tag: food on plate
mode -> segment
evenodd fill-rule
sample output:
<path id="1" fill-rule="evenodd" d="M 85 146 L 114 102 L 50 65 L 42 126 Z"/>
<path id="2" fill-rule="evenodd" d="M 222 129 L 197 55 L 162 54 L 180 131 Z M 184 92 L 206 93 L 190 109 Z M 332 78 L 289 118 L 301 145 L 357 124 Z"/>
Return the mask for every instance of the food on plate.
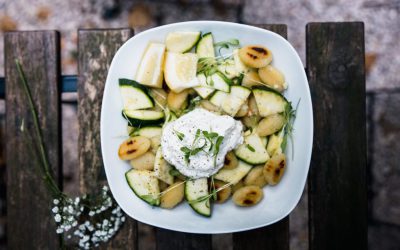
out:
<path id="1" fill-rule="evenodd" d="M 172 209 L 185 201 L 196 213 L 208 217 L 212 215 L 213 204 L 223 204 L 231 201 L 238 206 L 245 207 L 256 205 L 263 199 L 265 189 L 278 184 L 283 177 L 287 166 L 285 150 L 293 131 L 293 124 L 296 112 L 291 103 L 282 93 L 288 86 L 283 73 L 274 65 L 272 51 L 265 45 L 251 45 L 240 46 L 240 41 L 236 39 L 216 42 L 212 32 L 201 35 L 201 31 L 175 31 L 166 35 L 165 43 L 150 43 L 144 52 L 134 79 L 120 78 L 118 83 L 122 105 L 122 118 L 128 122 L 128 138 L 120 144 L 118 155 L 121 160 L 129 161 L 131 169 L 126 172 L 125 177 L 128 185 L 139 198 L 151 205 L 167 209 Z"/>

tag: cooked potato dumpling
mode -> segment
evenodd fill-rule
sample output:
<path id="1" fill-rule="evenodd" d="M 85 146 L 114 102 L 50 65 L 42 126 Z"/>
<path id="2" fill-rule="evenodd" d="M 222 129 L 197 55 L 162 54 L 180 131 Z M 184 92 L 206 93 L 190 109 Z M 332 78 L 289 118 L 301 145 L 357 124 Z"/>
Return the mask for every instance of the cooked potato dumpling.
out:
<path id="1" fill-rule="evenodd" d="M 255 129 L 257 127 L 258 123 L 261 118 L 260 116 L 253 115 L 251 116 L 246 116 L 241 119 L 241 120 L 243 124 L 244 125 L 248 128 L 252 128 Z"/>
<path id="2" fill-rule="evenodd" d="M 247 102 L 246 102 L 242 105 L 241 106 L 239 110 L 236 114 L 235 117 L 244 117 L 248 112 L 249 108 Z"/>
<path id="3" fill-rule="evenodd" d="M 251 170 L 244 179 L 244 185 L 248 186 L 253 185 L 259 186 L 261 188 L 268 184 L 264 176 L 263 171 L 264 166 L 263 165 L 259 165 L 252 168 Z"/>
<path id="4" fill-rule="evenodd" d="M 274 114 L 266 117 L 261 120 L 258 125 L 256 131 L 259 136 L 267 136 L 275 133 L 282 129 L 286 121 L 284 116 L 281 114 Z"/>
<path id="5" fill-rule="evenodd" d="M 263 172 L 265 178 L 269 185 L 276 185 L 281 179 L 284 173 L 286 166 L 286 159 L 285 154 L 281 153 L 273 156 L 267 161 L 264 167 Z"/>
<path id="6" fill-rule="evenodd" d="M 168 94 L 167 100 L 168 106 L 171 110 L 175 112 L 183 109 L 187 107 L 188 102 L 187 98 L 188 100 L 189 91 L 187 90 L 185 90 L 179 93 L 176 93 L 172 91 L 171 90 Z"/>
<path id="7" fill-rule="evenodd" d="M 225 157 L 224 164 L 223 168 L 226 169 L 233 169 L 237 167 L 238 166 L 238 162 L 237 158 L 233 152 L 231 151 L 227 153 Z"/>
<path id="8" fill-rule="evenodd" d="M 261 68 L 267 66 L 272 60 L 272 55 L 271 51 L 264 46 L 258 45 L 249 45 L 243 47 L 239 49 L 239 56 L 242 62 L 246 65 L 250 67 L 257 68 Z"/>
<path id="9" fill-rule="evenodd" d="M 259 69 L 258 72 L 261 81 L 280 92 L 284 91 L 287 87 L 285 81 L 284 75 L 276 68 L 270 65 L 268 65 L 264 67 Z"/>
<path id="10" fill-rule="evenodd" d="M 146 153 L 134 159 L 130 160 L 130 164 L 134 169 L 141 170 L 152 170 L 154 169 L 155 155 L 151 152 L 146 152 Z"/>
<path id="11" fill-rule="evenodd" d="M 223 203 L 230 197 L 231 193 L 231 186 L 227 186 L 224 188 L 217 192 L 217 200 L 214 202 L 219 203 Z M 216 190 L 222 187 L 227 184 L 227 183 L 218 180 L 214 180 L 214 187 Z"/>
<path id="12" fill-rule="evenodd" d="M 245 74 L 242 80 L 242 86 L 246 87 L 251 88 L 254 86 L 262 86 L 265 84 L 262 84 L 261 80 L 257 71 L 252 70 Z"/>
<path id="13" fill-rule="evenodd" d="M 177 181 L 179 182 L 176 182 L 165 190 L 165 193 L 162 194 L 160 202 L 160 207 L 165 208 L 169 209 L 173 208 L 177 205 L 183 200 L 184 196 L 184 185 L 181 181 Z"/>
<path id="14" fill-rule="evenodd" d="M 155 136 L 151 138 L 150 137 L 151 144 L 151 148 L 154 149 L 158 149 L 161 144 L 161 136 Z"/>
<path id="15" fill-rule="evenodd" d="M 240 180 L 240 181 L 236 183 L 236 184 L 232 186 L 232 193 L 234 193 L 239 189 L 244 186 L 244 184 L 243 180 Z"/>
<path id="16" fill-rule="evenodd" d="M 131 160 L 137 158 L 147 152 L 150 147 L 151 143 L 149 139 L 145 137 L 141 136 L 136 136 L 130 138 L 126 140 L 120 145 L 118 153 L 120 159 L 125 160 Z"/>
<path id="17" fill-rule="evenodd" d="M 169 185 L 163 181 L 159 180 L 158 179 L 159 187 L 159 188 L 161 192 L 165 190 L 169 187 Z"/>
<path id="18" fill-rule="evenodd" d="M 232 198 L 234 203 L 239 206 L 252 206 L 258 203 L 263 197 L 263 192 L 261 188 L 258 186 L 252 185 L 250 186 L 245 186 L 239 189 L 234 193 Z"/>

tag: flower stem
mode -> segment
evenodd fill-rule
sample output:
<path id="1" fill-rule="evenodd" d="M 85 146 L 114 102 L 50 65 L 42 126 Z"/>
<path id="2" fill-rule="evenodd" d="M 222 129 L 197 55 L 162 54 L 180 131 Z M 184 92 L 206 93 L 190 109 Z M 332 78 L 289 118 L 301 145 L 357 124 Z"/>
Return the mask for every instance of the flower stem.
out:
<path id="1" fill-rule="evenodd" d="M 29 108 L 31 112 L 34 124 L 36 134 L 39 141 L 39 149 L 42 162 L 43 166 L 44 178 L 45 182 L 51 190 L 55 196 L 60 196 L 61 192 L 58 186 L 55 182 L 50 173 L 49 161 L 46 154 L 42 136 L 42 132 L 39 123 L 37 112 L 35 108 L 30 90 L 27 83 L 25 75 L 23 71 L 20 63 L 18 59 L 15 59 L 15 62 L 18 72 L 20 78 L 26 95 L 28 99 Z"/>

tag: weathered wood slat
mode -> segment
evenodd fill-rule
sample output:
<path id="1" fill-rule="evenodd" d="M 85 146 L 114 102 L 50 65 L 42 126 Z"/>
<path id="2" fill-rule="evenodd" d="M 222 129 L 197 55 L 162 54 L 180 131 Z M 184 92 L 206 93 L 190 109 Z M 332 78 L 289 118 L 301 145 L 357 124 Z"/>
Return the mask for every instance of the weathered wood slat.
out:
<path id="1" fill-rule="evenodd" d="M 82 193 L 92 193 L 98 191 L 104 183 L 103 164 L 101 155 L 100 136 L 100 115 L 102 96 L 109 66 L 114 55 L 119 47 L 127 40 L 131 37 L 132 33 L 131 29 L 117 29 L 113 30 L 79 30 L 78 59 L 79 74 L 78 85 L 78 94 L 79 148 L 80 189 Z M 101 247 L 103 249 L 137 249 L 137 223 L 128 217 L 122 229 L 111 242 Z"/>
<path id="2" fill-rule="evenodd" d="M 193 250 L 204 250 L 211 249 L 211 236 L 203 234 L 197 234 L 181 233 L 173 231 L 163 229 L 159 229 L 156 231 L 157 243 L 157 250 L 174 250 L 178 249 Z"/>
<path id="3" fill-rule="evenodd" d="M 42 135 L 53 176 L 57 179 L 61 173 L 61 138 L 59 77 L 60 73 L 59 34 L 54 31 L 32 31 L 28 32 L 13 32 L 5 34 L 5 75 L 7 84 L 6 91 L 6 129 L 7 199 L 7 212 L 8 222 L 7 226 L 8 244 L 8 249 L 59 249 L 59 238 L 55 231 L 55 224 L 51 216 L 51 194 L 45 185 L 40 170 L 41 163 L 39 152 L 35 146 L 38 142 L 34 132 L 33 120 L 14 60 L 19 59 L 26 75 L 27 81 L 31 91 L 35 107 L 39 115 L 39 124 L 42 129 Z M 23 120 L 25 129 L 28 133 L 22 133 L 20 129 Z"/>
<path id="4" fill-rule="evenodd" d="M 276 223 L 270 226 L 244 232 L 238 233 L 233 233 L 233 250 L 252 249 L 264 249 L 285 250 L 289 249 L 289 215 L 287 217 Z M 287 38 L 287 26 L 283 24 L 274 24 L 270 25 L 266 24 L 254 25 L 274 32 L 286 38 Z"/>
<path id="5" fill-rule="evenodd" d="M 366 164 L 366 130 L 364 48 L 364 30 L 363 23 L 357 22 L 350 23 L 312 23 L 307 25 L 306 32 L 306 38 L 307 70 L 313 101 L 315 127 L 314 138 L 314 147 L 309 179 L 310 249 L 367 249 L 367 207 Z"/>

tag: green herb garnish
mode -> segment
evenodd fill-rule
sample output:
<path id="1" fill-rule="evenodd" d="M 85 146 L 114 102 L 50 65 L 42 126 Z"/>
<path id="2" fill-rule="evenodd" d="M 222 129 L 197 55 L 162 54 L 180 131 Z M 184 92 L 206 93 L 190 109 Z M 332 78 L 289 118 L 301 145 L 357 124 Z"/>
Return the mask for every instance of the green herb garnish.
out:
<path id="1" fill-rule="evenodd" d="M 300 102 L 300 98 L 294 110 L 290 102 L 286 105 L 285 110 L 283 114 L 285 118 L 285 123 L 283 139 L 281 144 L 281 148 L 283 152 L 286 148 L 288 142 L 288 138 L 291 140 L 292 144 L 292 153 L 293 151 L 292 157 L 294 157 L 293 138 L 293 133 L 294 129 L 293 126 L 296 116 L 297 110 Z"/>
<path id="2" fill-rule="evenodd" d="M 246 143 L 246 147 L 252 152 L 255 152 L 255 150 L 251 145 L 247 144 Z"/>
<path id="3" fill-rule="evenodd" d="M 229 47 L 237 47 L 241 44 L 240 43 L 238 39 L 230 39 L 228 40 L 219 42 L 214 44 L 214 47 L 218 48 L 219 47 L 218 52 L 221 56 L 221 50 L 222 48 L 229 49 Z"/>
<path id="4" fill-rule="evenodd" d="M 210 194 L 202 196 L 194 200 L 188 201 L 189 204 L 192 204 L 209 200 L 211 198 L 213 198 L 215 201 L 217 198 L 217 193 L 221 191 L 231 185 L 231 183 L 228 183 L 217 189 L 216 190 L 214 186 L 214 188 L 210 193 Z"/>
<path id="5" fill-rule="evenodd" d="M 173 130 L 177 136 L 180 141 L 182 141 L 184 139 L 185 135 L 184 134 L 180 132 L 175 130 L 174 128 Z"/>
<path id="6" fill-rule="evenodd" d="M 219 149 L 224 137 L 215 132 L 209 132 L 204 130 L 197 129 L 196 132 L 195 137 L 192 143 L 191 148 L 187 147 L 181 147 L 181 149 L 180 149 L 184 154 L 184 158 L 187 164 L 191 163 L 190 162 L 190 156 L 196 155 L 197 154 L 202 151 L 210 155 L 210 154 L 215 157 L 214 160 L 214 165 L 216 165 L 216 159 L 219 152 Z M 199 146 L 198 143 L 201 140 L 205 142 L 203 144 Z M 208 149 L 206 152 L 206 147 L 208 147 Z"/>

